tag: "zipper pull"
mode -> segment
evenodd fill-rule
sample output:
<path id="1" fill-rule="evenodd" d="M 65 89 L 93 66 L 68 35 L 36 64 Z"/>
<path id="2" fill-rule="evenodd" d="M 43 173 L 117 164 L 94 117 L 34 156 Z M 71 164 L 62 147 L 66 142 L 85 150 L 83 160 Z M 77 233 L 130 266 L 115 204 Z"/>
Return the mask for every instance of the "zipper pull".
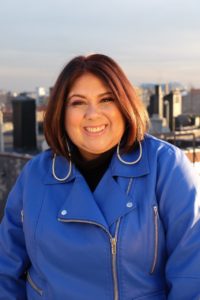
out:
<path id="1" fill-rule="evenodd" d="M 157 206 L 155 206 L 153 207 L 154 211 L 154 215 L 157 216 L 158 214 L 158 210 Z"/>
<path id="2" fill-rule="evenodd" d="M 24 213 L 22 209 L 21 211 L 21 221 L 23 224 L 24 220 Z"/>
<path id="3" fill-rule="evenodd" d="M 111 240 L 112 254 L 115 255 L 116 255 L 116 245 L 117 243 L 116 238 L 112 238 Z"/>

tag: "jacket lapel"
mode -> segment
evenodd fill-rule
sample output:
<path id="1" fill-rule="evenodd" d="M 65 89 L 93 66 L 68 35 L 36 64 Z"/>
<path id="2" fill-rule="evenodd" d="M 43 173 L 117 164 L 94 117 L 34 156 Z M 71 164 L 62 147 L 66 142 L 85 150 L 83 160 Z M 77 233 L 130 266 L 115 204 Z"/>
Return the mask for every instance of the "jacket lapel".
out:
<path id="1" fill-rule="evenodd" d="M 99 183 L 94 193 L 94 197 L 102 212 L 109 226 L 110 226 L 119 218 L 130 212 L 136 208 L 136 202 L 134 199 L 134 190 L 132 185 L 136 184 L 135 183 L 135 178 L 144 176 L 150 173 L 147 151 L 147 147 L 145 139 L 142 142 L 142 155 L 141 160 L 137 163 L 132 165 L 128 165 L 123 163 L 118 159 L 115 153 L 112 160 L 110 166 Z M 122 155 L 123 159 L 130 162 L 134 161 L 138 158 L 139 154 L 139 148 L 129 153 Z M 131 188 L 131 194 L 129 192 Z"/>
<path id="2" fill-rule="evenodd" d="M 108 226 L 105 219 L 98 206 L 94 199 L 93 195 L 84 179 L 81 175 L 78 175 L 75 180 L 72 187 L 70 192 L 64 204 L 61 208 L 58 215 L 58 219 L 68 222 L 77 222 L 92 223 L 99 224 L 108 229 Z"/>
<path id="3" fill-rule="evenodd" d="M 112 176 L 110 172 L 110 169 L 108 169 L 96 189 L 94 193 L 94 197 L 104 216 L 109 227 L 119 218 L 133 210 L 137 206 L 135 206 L 133 198 L 127 194 L 127 191 L 122 189 Z M 129 180 L 127 180 L 127 187 L 129 183 Z"/>
<path id="4" fill-rule="evenodd" d="M 120 162 L 115 153 L 110 166 L 99 183 L 94 193 L 92 193 L 83 177 L 73 165 L 71 176 L 66 181 L 61 183 L 52 176 L 52 171 L 50 166 L 46 179 L 45 177 L 45 184 L 49 184 L 72 185 L 68 196 L 65 195 L 66 199 L 63 205 L 60 209 L 58 216 L 59 219 L 68 222 L 72 221 L 89 222 L 99 224 L 107 229 L 119 218 L 133 210 L 136 206 L 133 196 L 133 189 L 129 195 L 127 190 L 129 185 L 130 189 L 133 181 L 134 185 L 134 178 L 146 175 L 150 172 L 147 151 L 146 141 L 142 141 L 142 149 L 143 151 L 141 160 L 136 165 L 127 165 Z M 56 173 L 60 178 L 65 177 L 69 166 L 68 162 L 65 158 L 58 156 L 56 163 Z M 129 153 L 122 156 L 125 161 L 135 161 L 139 154 L 137 149 Z"/>

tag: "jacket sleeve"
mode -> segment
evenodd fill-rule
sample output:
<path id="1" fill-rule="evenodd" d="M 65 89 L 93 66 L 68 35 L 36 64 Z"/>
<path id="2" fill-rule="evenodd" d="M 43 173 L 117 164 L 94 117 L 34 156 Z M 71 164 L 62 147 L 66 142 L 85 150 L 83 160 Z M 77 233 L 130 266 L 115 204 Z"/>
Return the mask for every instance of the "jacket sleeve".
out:
<path id="1" fill-rule="evenodd" d="M 15 185 L 9 195 L 5 209 L 4 216 L 2 222 L 0 226 L 0 300 L 26 300 L 26 291 L 25 272 L 29 263 L 29 259 L 26 250 L 24 235 L 22 225 L 21 215 L 22 207 L 22 188 L 23 172 L 19 177 Z"/>
<path id="2" fill-rule="evenodd" d="M 168 258 L 166 266 L 166 275 L 168 286 L 168 300 L 195 300 L 200 299 L 200 191 L 199 180 L 186 156 L 179 149 L 175 150 L 173 148 L 161 154 L 160 163 L 157 185 L 157 191 L 159 200 L 160 214 L 162 221 L 163 221 L 166 233 L 166 243 Z"/>

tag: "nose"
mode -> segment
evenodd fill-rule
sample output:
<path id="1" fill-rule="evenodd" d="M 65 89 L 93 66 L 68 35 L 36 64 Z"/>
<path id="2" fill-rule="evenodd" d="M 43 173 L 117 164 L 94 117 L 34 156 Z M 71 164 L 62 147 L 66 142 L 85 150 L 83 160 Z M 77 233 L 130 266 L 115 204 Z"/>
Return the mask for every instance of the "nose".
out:
<path id="1" fill-rule="evenodd" d="M 94 119 L 98 117 L 99 117 L 99 112 L 100 114 L 98 107 L 95 105 L 91 105 L 92 104 L 88 105 L 88 106 L 85 113 L 85 117 L 88 119 Z"/>

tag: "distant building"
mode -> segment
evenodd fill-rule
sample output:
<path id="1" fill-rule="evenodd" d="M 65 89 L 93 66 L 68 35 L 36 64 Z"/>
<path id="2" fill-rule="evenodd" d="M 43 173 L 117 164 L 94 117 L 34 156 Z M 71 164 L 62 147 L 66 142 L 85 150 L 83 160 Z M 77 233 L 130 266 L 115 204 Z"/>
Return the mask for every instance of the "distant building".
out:
<path id="1" fill-rule="evenodd" d="M 191 114 L 195 114 L 200 115 L 200 89 L 196 89 L 192 88 L 185 96 L 184 94 L 182 98 L 183 113 Z"/>
<path id="2" fill-rule="evenodd" d="M 164 92 L 160 85 L 155 85 L 155 92 L 154 94 L 150 96 L 150 100 L 148 108 L 149 116 L 150 114 L 151 126 L 151 133 L 161 133 L 165 132 L 174 131 L 175 129 L 175 118 L 181 114 L 182 112 L 182 99 L 181 92 L 177 89 L 169 92 L 169 88 L 167 84 L 166 87 L 165 85 Z"/>
<path id="3" fill-rule="evenodd" d="M 39 87 L 37 88 L 36 89 L 37 97 L 41 97 L 46 96 L 46 91 L 44 87 Z"/>
<path id="4" fill-rule="evenodd" d="M 160 85 L 155 85 L 155 92 L 154 94 L 150 96 L 150 100 L 148 108 L 148 110 L 150 117 L 151 125 L 150 129 L 150 133 L 157 134 L 169 131 L 166 121 L 163 116 L 163 108 L 164 110 L 163 103 L 163 93 L 162 89 Z"/>
<path id="5" fill-rule="evenodd" d="M 178 116 L 177 116 L 175 120 L 175 123 L 176 129 L 182 130 L 183 129 L 193 129 L 200 128 L 200 115 L 190 114 L 182 114 Z"/>
<path id="6" fill-rule="evenodd" d="M 0 104 L 10 105 L 8 104 L 10 104 L 13 97 L 13 94 L 11 92 L 7 92 L 2 90 L 0 90 Z"/>
<path id="7" fill-rule="evenodd" d="M 174 131 L 175 129 L 175 118 L 182 114 L 182 98 L 181 94 L 179 90 L 176 90 L 169 93 L 169 94 L 164 96 L 163 101 L 164 110 L 163 117 L 166 118 L 168 124 L 171 131 Z"/>
<path id="8" fill-rule="evenodd" d="M 163 94 L 162 89 L 160 85 L 155 85 L 155 94 L 151 95 L 150 97 L 150 101 L 148 109 L 150 116 L 155 115 L 156 115 L 160 118 L 163 118 Z"/>
<path id="9" fill-rule="evenodd" d="M 36 141 L 36 103 L 35 99 L 29 97 L 24 93 L 20 94 L 20 95 L 13 99 L 12 103 L 13 107 L 13 145 L 15 149 L 16 150 L 25 151 L 30 150 L 34 150 L 37 148 Z"/>

